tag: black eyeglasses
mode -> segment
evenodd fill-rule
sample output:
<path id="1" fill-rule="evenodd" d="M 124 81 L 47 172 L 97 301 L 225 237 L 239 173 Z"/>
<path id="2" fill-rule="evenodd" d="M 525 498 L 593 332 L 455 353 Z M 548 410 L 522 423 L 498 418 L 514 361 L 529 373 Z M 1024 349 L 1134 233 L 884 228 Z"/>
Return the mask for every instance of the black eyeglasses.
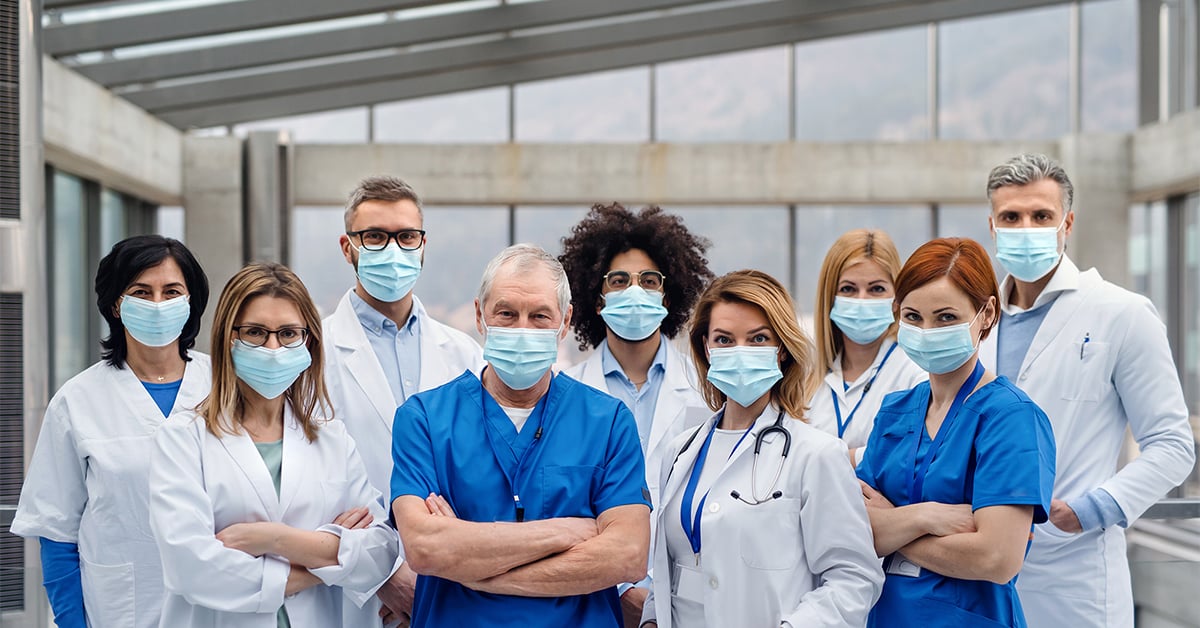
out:
<path id="1" fill-rule="evenodd" d="M 615 270 L 604 274 L 604 283 L 610 290 L 623 290 L 631 285 L 631 280 L 636 279 L 637 285 L 648 291 L 662 291 L 665 280 L 665 276 L 660 272 L 652 270 L 647 270 L 631 274 L 626 271 Z"/>
<path id="2" fill-rule="evenodd" d="M 347 232 L 347 235 L 359 238 L 362 248 L 372 251 L 377 251 L 385 249 L 390 241 L 394 240 L 401 249 L 410 251 L 420 249 L 424 241 L 425 231 L 418 229 L 408 229 L 392 232 L 376 229 L 366 229 L 357 231 Z"/>
<path id="3" fill-rule="evenodd" d="M 275 330 L 271 330 L 257 325 L 242 325 L 233 327 L 240 341 L 255 347 L 266 345 L 271 335 L 275 335 L 280 345 L 289 348 L 294 348 L 304 344 L 310 331 L 303 327 L 286 327 Z"/>

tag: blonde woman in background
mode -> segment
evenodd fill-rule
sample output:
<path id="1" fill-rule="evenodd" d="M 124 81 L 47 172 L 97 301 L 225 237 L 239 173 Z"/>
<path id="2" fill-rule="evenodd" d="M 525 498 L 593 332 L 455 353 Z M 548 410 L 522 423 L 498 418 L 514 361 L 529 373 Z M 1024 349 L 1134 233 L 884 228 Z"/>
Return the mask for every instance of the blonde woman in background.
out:
<path id="1" fill-rule="evenodd" d="M 280 264 L 253 264 L 236 273 L 223 291 L 213 320 L 212 391 L 195 411 L 173 415 L 157 433 L 150 471 L 150 521 L 162 558 L 167 593 L 160 626 L 328 627 L 341 625 L 342 587 L 359 594 L 360 605 L 388 578 L 399 551 L 398 535 L 385 522 L 379 493 L 371 485 L 355 444 L 339 421 L 327 421 L 328 397 L 323 379 L 321 321 L 305 287 L 291 271 Z"/>
<path id="2" fill-rule="evenodd" d="M 863 626 L 882 586 L 883 574 L 874 551 L 867 514 L 852 469 L 845 464 L 847 449 L 841 441 L 803 422 L 813 366 L 813 344 L 797 323 L 793 302 L 781 283 L 763 272 L 744 269 L 715 280 L 700 298 L 693 317 L 689 341 L 703 395 L 716 414 L 697 428 L 681 433 L 671 444 L 661 469 L 661 498 L 653 554 L 655 579 L 643 613 L 643 624 L 697 628 L 722 626 L 757 627 Z"/>
<path id="3" fill-rule="evenodd" d="M 903 351 L 897 350 L 897 325 L 893 311 L 894 283 L 903 263 L 890 237 L 881 230 L 856 229 L 843 234 L 831 247 L 822 265 L 817 293 L 814 325 L 818 369 L 825 375 L 815 386 L 815 391 L 809 403 L 809 419 L 813 426 L 841 438 L 849 449 L 852 466 L 861 460 L 877 412 L 885 396 L 892 392 L 909 389 L 928 378 L 927 374 L 911 361 Z"/>

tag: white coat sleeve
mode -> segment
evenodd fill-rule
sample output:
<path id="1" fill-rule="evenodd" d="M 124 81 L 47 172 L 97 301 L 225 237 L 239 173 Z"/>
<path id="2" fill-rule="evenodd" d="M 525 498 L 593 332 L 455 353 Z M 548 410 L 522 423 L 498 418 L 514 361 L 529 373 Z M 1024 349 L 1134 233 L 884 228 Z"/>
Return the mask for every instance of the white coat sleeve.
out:
<path id="1" fill-rule="evenodd" d="M 48 407 L 20 496 L 18 508 L 11 526 L 11 533 L 25 537 L 44 537 L 61 543 L 77 543 L 80 521 L 88 499 L 86 483 L 87 462 L 78 451 L 70 420 L 66 411 L 66 403 L 60 398 L 54 398 Z"/>
<path id="2" fill-rule="evenodd" d="M 165 589 L 195 605 L 227 612 L 273 612 L 282 606 L 290 565 L 279 559 L 251 556 L 238 550 L 227 548 L 215 537 L 213 507 L 204 485 L 202 451 L 203 423 L 192 423 L 195 415 L 184 412 L 169 419 L 157 430 L 149 477 L 150 501 L 150 523 L 161 555 Z"/>
<path id="3" fill-rule="evenodd" d="M 802 535 L 809 571 L 816 575 L 817 586 L 801 598 L 799 606 L 781 619 L 796 628 L 805 627 L 864 626 L 871 609 L 881 593 L 884 580 L 881 564 L 875 553 L 872 533 L 860 489 L 853 471 L 846 463 L 846 447 L 839 441 L 822 447 L 809 458 L 799 477 L 802 502 L 800 515 Z"/>
<path id="4" fill-rule="evenodd" d="M 370 484 L 365 468 L 354 441 L 341 424 L 330 423 L 323 431 L 322 438 L 337 437 L 344 442 L 346 452 L 349 504 L 367 504 L 374 521 L 368 528 L 350 530 L 334 524 L 323 525 L 318 530 L 340 536 L 337 564 L 309 570 L 328 585 L 341 586 L 349 598 L 361 607 L 390 576 L 399 565 L 400 540 L 396 530 L 387 524 L 388 515 L 383 506 L 380 492 Z"/>
<path id="5" fill-rule="evenodd" d="M 1195 461 L 1195 442 L 1189 422 L 1189 412 L 1178 377 L 1164 325 L 1148 300 L 1139 297 L 1123 314 L 1126 333 L 1119 346 L 1112 381 L 1120 398 L 1133 437 L 1142 453 L 1100 486 L 1118 502 L 1129 524 L 1141 516 L 1152 504 L 1186 479 Z"/>

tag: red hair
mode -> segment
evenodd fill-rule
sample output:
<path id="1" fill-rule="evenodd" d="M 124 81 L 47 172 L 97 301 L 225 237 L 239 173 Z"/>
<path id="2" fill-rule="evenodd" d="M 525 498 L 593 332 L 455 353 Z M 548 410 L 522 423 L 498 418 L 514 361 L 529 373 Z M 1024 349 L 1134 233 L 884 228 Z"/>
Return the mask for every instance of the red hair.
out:
<path id="1" fill-rule="evenodd" d="M 925 243 L 911 255 L 899 273 L 895 285 L 895 306 L 897 310 L 908 294 L 941 278 L 946 278 L 968 297 L 976 311 L 982 310 L 993 296 L 998 307 L 1001 300 L 994 270 L 986 250 L 976 241 L 966 238 L 939 238 Z M 985 339 L 996 322 L 982 330 L 980 340 Z"/>

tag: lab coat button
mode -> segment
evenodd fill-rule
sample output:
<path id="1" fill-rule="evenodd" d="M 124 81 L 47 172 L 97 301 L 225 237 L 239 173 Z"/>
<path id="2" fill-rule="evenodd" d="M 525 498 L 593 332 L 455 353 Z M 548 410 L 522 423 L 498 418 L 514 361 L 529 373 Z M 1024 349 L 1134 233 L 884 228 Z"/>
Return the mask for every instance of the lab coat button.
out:
<path id="1" fill-rule="evenodd" d="M 716 578 L 712 578 L 709 583 L 711 588 L 715 590 L 718 588 L 718 582 Z"/>
<path id="2" fill-rule="evenodd" d="M 713 513 L 717 513 L 720 509 L 720 505 L 718 503 L 714 503 L 709 506 L 709 511 Z"/>

